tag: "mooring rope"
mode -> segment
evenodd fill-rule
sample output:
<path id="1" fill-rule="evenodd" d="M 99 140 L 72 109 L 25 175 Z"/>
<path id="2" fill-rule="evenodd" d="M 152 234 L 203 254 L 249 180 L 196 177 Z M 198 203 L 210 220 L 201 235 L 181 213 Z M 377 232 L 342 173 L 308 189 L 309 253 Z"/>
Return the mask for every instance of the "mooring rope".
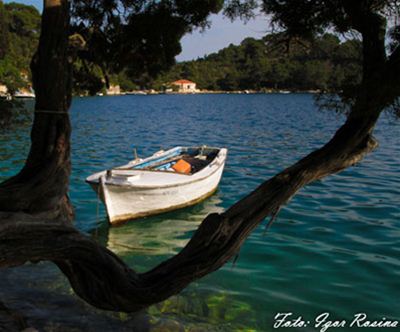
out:
<path id="1" fill-rule="evenodd" d="M 70 113 L 66 111 L 62 111 L 48 110 L 35 110 L 34 113 L 45 114 L 58 114 L 62 115 L 61 114 L 67 115 Z"/>

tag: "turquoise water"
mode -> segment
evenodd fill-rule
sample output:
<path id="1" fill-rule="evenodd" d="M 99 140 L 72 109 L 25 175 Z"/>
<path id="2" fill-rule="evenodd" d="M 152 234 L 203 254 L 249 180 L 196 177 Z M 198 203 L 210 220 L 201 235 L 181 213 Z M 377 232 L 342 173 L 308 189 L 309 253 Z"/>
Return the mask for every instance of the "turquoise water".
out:
<path id="1" fill-rule="evenodd" d="M 222 211 L 274 174 L 327 141 L 344 119 L 334 113 L 316 111 L 311 94 L 269 95 L 200 95 L 178 96 L 171 95 L 80 98 L 74 99 L 72 110 L 73 135 L 72 139 L 73 169 L 70 194 L 76 210 L 76 227 L 92 236 L 118 254 L 135 270 L 144 271 L 181 250 L 201 221 L 208 213 Z M 211 331 L 252 330 L 273 331 L 274 316 L 279 312 L 290 312 L 311 322 L 303 331 L 318 331 L 311 325 L 314 318 L 323 312 L 329 312 L 332 319 L 352 320 L 354 313 L 365 312 L 371 320 L 385 318 L 399 321 L 400 275 L 400 175 L 399 170 L 400 154 L 399 123 L 384 114 L 375 131 L 381 146 L 359 165 L 302 189 L 281 212 L 272 228 L 266 234 L 264 222 L 247 240 L 235 265 L 229 263 L 218 271 L 194 283 L 180 295 L 152 308 L 141 316 L 151 328 L 159 328 L 161 323 L 178 325 L 170 330 L 201 328 Z M 95 194 L 84 181 L 85 177 L 96 171 L 124 163 L 133 157 L 132 149 L 136 147 L 140 156 L 146 156 L 160 149 L 180 145 L 200 145 L 226 146 L 229 150 L 227 165 L 218 192 L 208 200 L 193 207 L 150 218 L 134 221 L 116 229 L 108 227 L 103 207 L 99 206 Z M 64 278 L 49 263 L 4 271 L 1 295 L 29 316 L 33 324 L 44 325 L 51 321 L 54 326 L 72 326 L 79 330 L 91 330 L 95 319 L 102 326 L 92 330 L 139 328 L 138 316 L 105 315 L 83 304 L 72 295 Z M 21 126 L 12 130 L 0 132 L 0 181 L 11 175 L 22 166 L 29 147 L 29 126 Z M 62 314 L 67 302 L 70 309 L 63 319 L 54 316 Z M 47 297 L 43 304 L 28 297 L 33 292 L 33 298 Z"/>

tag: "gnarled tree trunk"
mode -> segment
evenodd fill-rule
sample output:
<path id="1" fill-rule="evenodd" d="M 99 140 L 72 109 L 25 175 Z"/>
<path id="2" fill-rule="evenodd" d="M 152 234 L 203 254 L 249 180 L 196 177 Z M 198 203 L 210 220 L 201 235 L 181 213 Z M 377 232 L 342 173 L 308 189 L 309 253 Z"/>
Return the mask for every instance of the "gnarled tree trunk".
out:
<path id="1" fill-rule="evenodd" d="M 71 101 L 71 82 L 72 78 L 70 58 L 68 52 L 69 14 L 69 2 L 65 0 L 45 0 L 42 18 L 41 35 L 37 52 L 33 58 L 31 66 L 36 99 L 34 119 L 31 135 L 31 149 L 25 165 L 19 174 L 0 184 L 0 211 L 19 212 L 46 215 L 67 221 L 72 219 L 72 209 L 67 195 L 70 171 L 70 137 L 71 129 L 68 111 Z"/>

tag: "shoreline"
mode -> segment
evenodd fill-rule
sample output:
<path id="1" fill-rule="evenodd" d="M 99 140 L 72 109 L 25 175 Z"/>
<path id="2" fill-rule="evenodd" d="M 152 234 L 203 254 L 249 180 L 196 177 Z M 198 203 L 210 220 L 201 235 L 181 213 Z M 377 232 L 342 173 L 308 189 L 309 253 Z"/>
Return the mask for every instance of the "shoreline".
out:
<path id="1" fill-rule="evenodd" d="M 267 89 L 265 90 L 201 90 L 189 92 L 168 92 L 152 90 L 142 90 L 121 92 L 120 94 L 98 94 L 95 96 L 110 96 L 133 95 L 185 95 L 208 94 L 291 94 L 298 93 L 302 94 L 306 93 L 311 94 L 316 94 L 321 93 L 321 90 L 277 90 Z M 87 95 L 80 95 L 80 97 L 87 97 Z"/>
<path id="2" fill-rule="evenodd" d="M 269 89 L 267 90 L 234 90 L 230 91 L 226 90 L 201 90 L 190 92 L 167 92 L 152 90 L 143 90 L 120 92 L 122 93 L 107 94 L 99 93 L 95 95 L 73 94 L 73 97 L 87 97 L 124 96 L 138 96 L 161 95 L 195 95 L 218 94 L 245 94 L 243 95 L 252 94 L 316 94 L 321 93 L 321 90 L 273 90 Z M 0 95 L 0 99 L 9 100 L 28 100 L 35 99 L 35 95 L 17 96 L 9 96 Z"/>

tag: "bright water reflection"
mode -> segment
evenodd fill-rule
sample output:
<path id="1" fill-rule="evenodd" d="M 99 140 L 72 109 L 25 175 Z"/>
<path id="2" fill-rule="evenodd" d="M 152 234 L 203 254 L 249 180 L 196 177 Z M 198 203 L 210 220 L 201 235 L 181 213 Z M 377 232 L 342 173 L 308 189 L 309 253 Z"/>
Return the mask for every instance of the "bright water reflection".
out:
<path id="1" fill-rule="evenodd" d="M 126 224 L 122 226 L 109 228 L 105 221 L 102 228 L 94 230 L 93 234 L 111 250 L 119 255 L 128 256 L 133 254 L 138 256 L 149 255 L 172 255 L 178 253 L 181 248 L 186 245 L 187 241 L 205 217 L 211 213 L 219 213 L 224 210 L 220 205 L 222 202 L 217 193 L 209 199 L 193 207 L 181 210 L 176 212 L 155 216 L 151 218 L 141 219 Z"/>

